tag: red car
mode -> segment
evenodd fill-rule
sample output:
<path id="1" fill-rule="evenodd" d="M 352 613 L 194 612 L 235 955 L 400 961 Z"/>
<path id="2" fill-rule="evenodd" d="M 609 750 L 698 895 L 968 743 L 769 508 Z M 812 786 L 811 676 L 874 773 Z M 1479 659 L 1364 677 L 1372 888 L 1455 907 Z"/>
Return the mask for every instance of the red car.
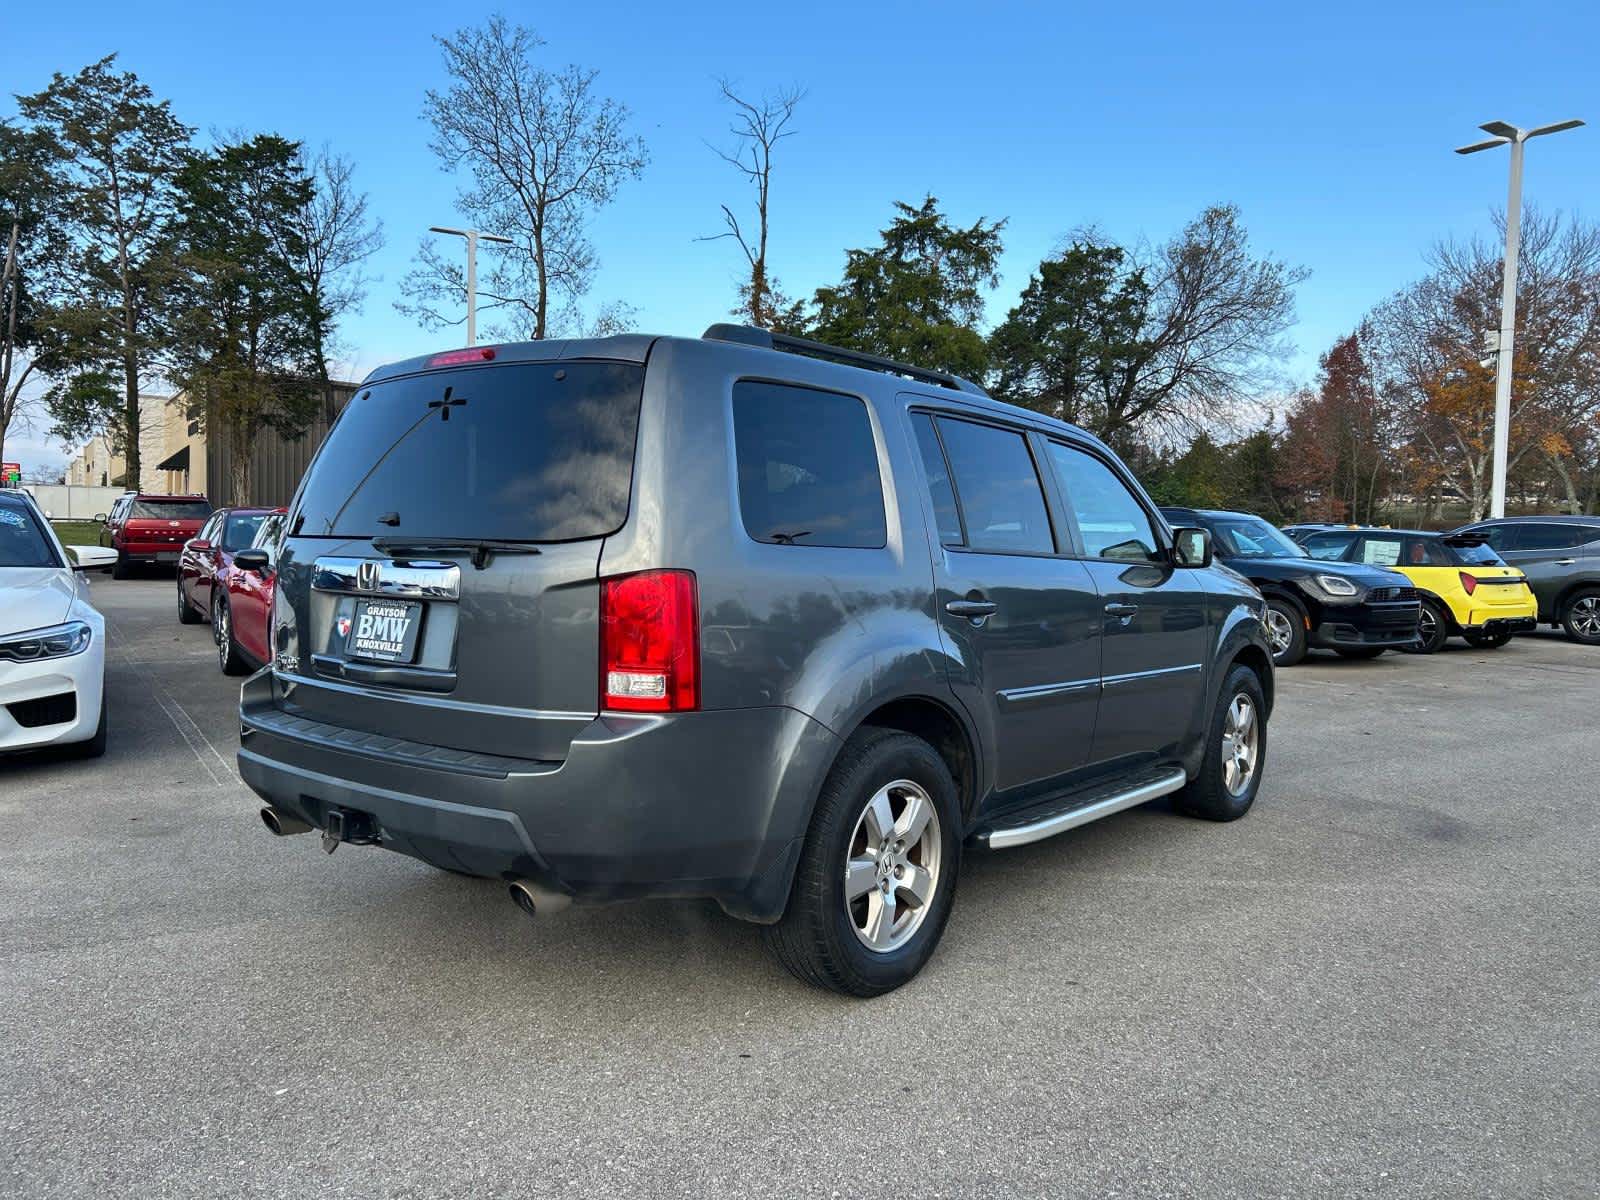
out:
<path id="1" fill-rule="evenodd" d="M 178 621 L 184 624 L 194 624 L 211 618 L 214 578 L 231 564 L 235 553 L 250 546 L 265 519 L 274 512 L 285 511 L 266 507 L 231 507 L 216 509 L 194 537 L 184 544 L 177 565 Z"/>
<path id="2" fill-rule="evenodd" d="M 211 605 L 213 630 L 221 670 L 228 675 L 241 675 L 266 664 L 270 657 L 270 622 L 275 579 L 274 563 L 287 512 L 282 508 L 266 513 L 249 547 L 238 551 L 227 566 L 215 575 Z"/>
<path id="3" fill-rule="evenodd" d="M 213 510 L 205 496 L 176 496 L 128 493 L 114 501 L 99 541 L 117 551 L 117 559 L 112 568 L 112 578 L 125 579 L 135 563 L 170 565 L 177 563 L 184 543 L 194 537 Z"/>

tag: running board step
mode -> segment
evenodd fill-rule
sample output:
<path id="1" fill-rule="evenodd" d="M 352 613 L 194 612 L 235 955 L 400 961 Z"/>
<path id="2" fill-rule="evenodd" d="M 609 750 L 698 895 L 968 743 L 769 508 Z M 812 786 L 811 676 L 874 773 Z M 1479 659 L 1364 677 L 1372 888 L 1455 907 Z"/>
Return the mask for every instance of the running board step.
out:
<path id="1" fill-rule="evenodd" d="M 972 834 L 971 841 L 981 847 L 1000 849 L 1018 846 L 1041 840 L 1180 790 L 1188 780 L 1182 768 L 1164 767 L 1142 772 L 1132 777 L 1124 777 L 1038 803 L 1019 811 L 1002 814 L 984 823 Z"/>

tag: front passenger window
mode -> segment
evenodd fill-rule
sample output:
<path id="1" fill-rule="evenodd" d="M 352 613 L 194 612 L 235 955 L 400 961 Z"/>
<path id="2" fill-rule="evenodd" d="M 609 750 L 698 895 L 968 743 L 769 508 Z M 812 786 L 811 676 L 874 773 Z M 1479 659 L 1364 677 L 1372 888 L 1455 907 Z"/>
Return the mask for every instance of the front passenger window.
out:
<path id="1" fill-rule="evenodd" d="M 1075 515 L 1086 554 L 1091 557 L 1125 561 L 1154 562 L 1162 559 L 1150 520 L 1144 508 L 1120 478 L 1101 460 L 1086 452 L 1053 441 L 1049 443 L 1051 457 L 1069 507 Z"/>

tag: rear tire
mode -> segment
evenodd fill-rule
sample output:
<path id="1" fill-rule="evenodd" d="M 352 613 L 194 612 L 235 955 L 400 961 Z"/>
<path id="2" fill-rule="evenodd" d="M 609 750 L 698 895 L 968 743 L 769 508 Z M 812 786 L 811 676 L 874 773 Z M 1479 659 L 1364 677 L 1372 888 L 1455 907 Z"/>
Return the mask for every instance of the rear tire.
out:
<path id="1" fill-rule="evenodd" d="M 114 580 L 124 580 L 129 577 L 131 565 L 123 551 L 118 551 L 117 558 L 111 568 L 111 575 Z"/>
<path id="2" fill-rule="evenodd" d="M 1443 647 L 1449 635 L 1449 619 L 1438 604 L 1433 600 L 1424 599 L 1421 603 L 1421 612 L 1419 620 L 1418 641 L 1412 646 L 1405 648 L 1407 653 L 1433 654 Z"/>
<path id="3" fill-rule="evenodd" d="M 1482 649 L 1497 649 L 1509 643 L 1513 635 L 1511 631 L 1499 631 L 1467 630 L 1463 632 L 1464 639 L 1472 646 Z"/>
<path id="4" fill-rule="evenodd" d="M 1348 647 L 1346 648 L 1336 648 L 1338 654 L 1342 657 L 1353 660 L 1373 660 L 1385 653 L 1386 647 Z"/>
<path id="5" fill-rule="evenodd" d="M 865 726 L 847 741 L 820 791 L 786 910 L 779 922 L 764 929 L 766 943 L 781 963 L 798 978 L 816 986 L 859 997 L 877 996 L 903 985 L 919 972 L 936 948 L 948 918 L 958 878 L 961 849 L 961 813 L 954 781 L 942 757 L 923 739 L 893 730 Z M 917 886 L 928 890 L 919 903 L 914 895 Z"/>
<path id="6" fill-rule="evenodd" d="M 247 673 L 248 668 L 233 636 L 230 607 L 220 592 L 213 600 L 212 620 L 213 634 L 217 646 L 219 665 L 223 675 L 238 676 Z"/>
<path id="7" fill-rule="evenodd" d="M 1565 604 L 1560 623 L 1569 639 L 1587 645 L 1600 645 L 1600 589 L 1583 589 L 1570 597 Z"/>
<path id="8" fill-rule="evenodd" d="M 1260 678 L 1248 666 L 1236 665 L 1225 678 L 1207 732 L 1206 752 L 1199 774 L 1176 795 L 1177 808 L 1189 815 L 1218 822 L 1237 820 L 1250 810 L 1257 795 L 1266 760 L 1267 740 L 1266 706 Z"/>
<path id="9" fill-rule="evenodd" d="M 201 623 L 202 619 L 186 595 L 180 578 L 178 584 L 178 619 L 180 624 L 191 625 Z"/>
<path id="10" fill-rule="evenodd" d="M 1266 626 L 1274 664 L 1279 667 L 1291 667 L 1303 660 L 1307 651 L 1306 615 L 1294 602 L 1272 595 L 1267 601 Z"/>

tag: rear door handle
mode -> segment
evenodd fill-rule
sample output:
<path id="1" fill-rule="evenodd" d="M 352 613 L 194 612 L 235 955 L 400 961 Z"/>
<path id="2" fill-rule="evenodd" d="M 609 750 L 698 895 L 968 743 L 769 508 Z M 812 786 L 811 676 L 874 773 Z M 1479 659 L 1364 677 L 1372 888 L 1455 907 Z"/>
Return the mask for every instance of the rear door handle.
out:
<path id="1" fill-rule="evenodd" d="M 1125 603 L 1112 602 L 1105 605 L 1105 614 L 1125 620 L 1135 616 L 1139 610 L 1139 606 Z"/>
<path id="2" fill-rule="evenodd" d="M 980 619 L 996 612 L 998 607 L 995 602 L 987 600 L 962 599 L 948 601 L 945 607 L 947 612 L 953 615 L 969 619 Z"/>

